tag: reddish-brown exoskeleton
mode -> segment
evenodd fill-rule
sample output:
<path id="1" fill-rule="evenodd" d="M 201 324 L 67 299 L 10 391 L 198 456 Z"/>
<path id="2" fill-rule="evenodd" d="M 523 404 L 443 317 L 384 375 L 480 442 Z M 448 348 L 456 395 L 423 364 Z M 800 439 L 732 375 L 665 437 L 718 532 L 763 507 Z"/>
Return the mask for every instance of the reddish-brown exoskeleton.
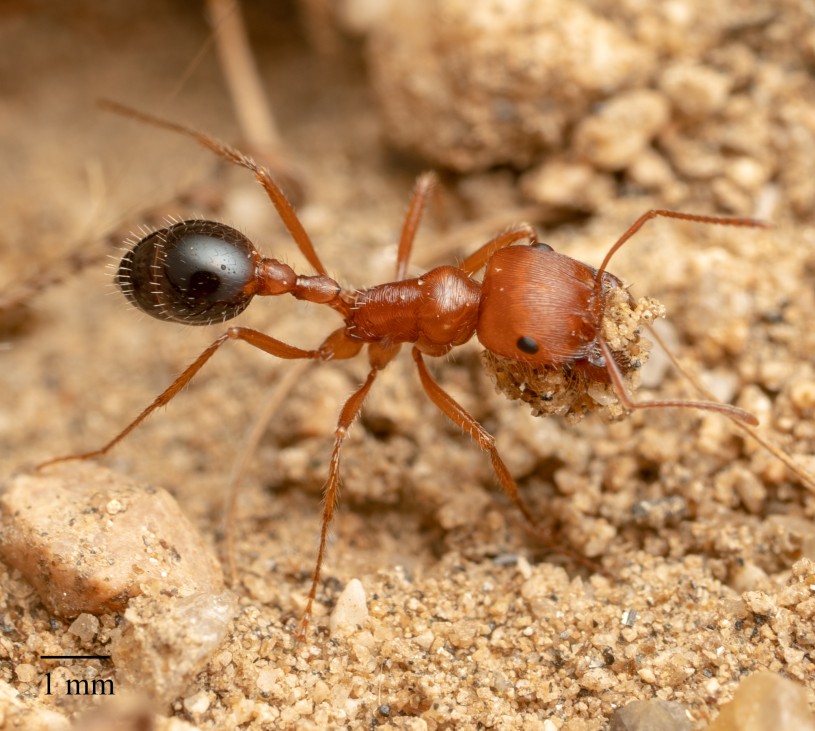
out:
<path id="1" fill-rule="evenodd" d="M 366 347 L 370 370 L 363 384 L 348 399 L 340 412 L 326 486 L 319 547 L 303 624 L 308 621 L 318 584 L 339 486 L 339 464 L 342 445 L 379 372 L 389 364 L 404 344 L 410 344 L 420 381 L 430 400 L 488 453 L 500 485 L 530 523 L 537 524 L 496 448 L 494 438 L 438 384 L 427 369 L 424 356 L 441 356 L 476 336 L 491 356 L 500 359 L 499 372 L 518 365 L 510 379 L 523 392 L 523 373 L 531 382 L 547 373 L 566 374 L 568 382 L 579 387 L 578 399 L 594 384 L 609 389 L 625 410 L 661 407 L 687 407 L 717 411 L 740 423 L 757 424 L 753 415 L 735 407 L 714 402 L 670 400 L 634 402 L 628 394 L 629 375 L 640 365 L 636 356 L 639 330 L 636 326 L 623 343 L 615 343 L 607 317 L 621 303 L 637 324 L 649 316 L 636 316 L 636 306 L 619 279 L 605 270 L 613 254 L 649 219 L 660 216 L 706 223 L 745 226 L 763 225 L 751 219 L 708 217 L 654 209 L 638 219 L 611 248 L 598 270 L 537 242 L 533 228 L 524 225 L 496 236 L 457 266 L 440 266 L 416 278 L 404 278 L 411 249 L 424 206 L 436 182 L 432 173 L 418 179 L 401 232 L 394 281 L 362 290 L 346 290 L 329 277 L 297 215 L 267 171 L 243 154 L 195 130 L 115 105 L 108 105 L 129 116 L 187 135 L 228 161 L 250 170 L 263 186 L 294 241 L 318 274 L 304 277 L 277 259 L 263 257 L 245 236 L 224 224 L 200 220 L 180 222 L 146 236 L 123 258 L 116 279 L 131 303 L 158 319 L 192 325 L 228 320 L 241 312 L 255 295 L 285 295 L 333 308 L 343 321 L 316 349 L 304 350 L 247 327 L 231 327 L 211 344 L 179 377 L 118 435 L 99 450 L 49 461 L 96 457 L 111 449 L 157 408 L 171 401 L 226 341 L 239 340 L 283 359 L 341 360 L 354 357 Z M 481 282 L 472 276 L 484 268 Z M 537 394 L 544 401 L 556 394 Z"/>

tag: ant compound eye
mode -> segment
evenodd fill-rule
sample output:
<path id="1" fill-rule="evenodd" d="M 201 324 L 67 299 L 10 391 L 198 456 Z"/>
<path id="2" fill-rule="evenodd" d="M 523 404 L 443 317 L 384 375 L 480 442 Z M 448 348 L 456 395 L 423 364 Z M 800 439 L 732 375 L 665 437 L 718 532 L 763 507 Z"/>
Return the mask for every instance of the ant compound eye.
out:
<path id="1" fill-rule="evenodd" d="M 523 336 L 518 339 L 516 344 L 519 350 L 527 354 L 533 355 L 539 351 L 539 345 L 535 340 L 529 337 Z"/>
<path id="2" fill-rule="evenodd" d="M 148 314 L 161 320 L 196 325 L 205 325 L 233 318 L 247 307 L 256 289 L 256 267 L 260 257 L 251 242 L 237 230 L 216 222 L 195 220 L 178 223 L 150 234 L 139 242 L 122 259 L 116 277 L 117 284 L 131 303 Z"/>
<path id="3" fill-rule="evenodd" d="M 554 251 L 553 247 L 546 243 L 538 242 L 539 243 L 531 244 L 531 248 L 542 251 L 547 252 L 552 252 Z"/>

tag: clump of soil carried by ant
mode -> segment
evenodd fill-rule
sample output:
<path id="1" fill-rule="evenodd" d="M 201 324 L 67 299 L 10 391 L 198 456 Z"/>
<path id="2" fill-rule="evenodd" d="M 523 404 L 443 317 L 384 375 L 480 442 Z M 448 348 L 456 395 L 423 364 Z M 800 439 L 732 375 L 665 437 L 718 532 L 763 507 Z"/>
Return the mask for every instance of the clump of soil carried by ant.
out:
<path id="1" fill-rule="evenodd" d="M 485 349 L 482 354 L 484 365 L 495 381 L 497 391 L 512 400 L 520 400 L 530 405 L 535 416 L 564 416 L 568 424 L 574 424 L 590 413 L 599 412 L 609 419 L 621 418 L 625 413 L 611 384 L 590 380 L 579 370 L 568 365 L 552 366 L 532 364 L 503 357 Z M 640 369 L 648 360 L 652 343 L 641 335 L 644 327 L 665 315 L 665 308 L 653 298 L 644 297 L 635 302 L 624 287 L 613 287 L 604 298 L 604 311 L 601 325 L 603 334 L 614 356 L 630 393 L 638 389 Z"/>

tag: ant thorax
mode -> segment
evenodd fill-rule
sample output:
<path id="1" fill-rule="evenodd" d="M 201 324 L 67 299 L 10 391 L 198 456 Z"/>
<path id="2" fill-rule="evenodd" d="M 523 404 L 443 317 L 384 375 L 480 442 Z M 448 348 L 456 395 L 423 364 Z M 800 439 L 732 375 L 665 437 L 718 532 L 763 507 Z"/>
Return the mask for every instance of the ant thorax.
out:
<path id="1" fill-rule="evenodd" d="M 531 405 L 534 416 L 563 415 L 569 423 L 575 423 L 591 412 L 599 411 L 607 419 L 619 419 L 627 413 L 619 401 L 604 366 L 590 363 L 586 358 L 559 365 L 536 364 L 510 359 L 485 350 L 482 354 L 484 365 L 493 378 L 498 392 L 510 399 L 523 401 Z M 643 327 L 664 316 L 665 308 L 661 303 L 648 296 L 635 301 L 625 287 L 611 287 L 605 295 L 601 327 L 602 336 L 612 352 L 629 392 L 636 390 L 640 381 L 640 369 L 648 361 L 652 343 L 641 335 Z"/>

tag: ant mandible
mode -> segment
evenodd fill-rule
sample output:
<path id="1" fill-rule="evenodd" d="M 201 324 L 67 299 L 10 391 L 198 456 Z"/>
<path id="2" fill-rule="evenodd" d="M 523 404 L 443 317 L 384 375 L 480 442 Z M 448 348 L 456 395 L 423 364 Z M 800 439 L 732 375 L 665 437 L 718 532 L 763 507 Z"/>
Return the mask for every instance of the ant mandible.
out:
<path id="1" fill-rule="evenodd" d="M 115 279 L 130 303 L 157 319 L 189 325 L 205 325 L 231 319 L 245 309 L 255 295 L 284 295 L 333 308 L 344 321 L 316 350 L 300 349 L 251 328 L 233 326 L 215 340 L 128 426 L 99 450 L 49 460 L 43 464 L 102 456 L 134 429 L 153 411 L 169 402 L 228 340 L 239 340 L 282 359 L 339 360 L 353 358 L 367 345 L 370 370 L 363 384 L 347 399 L 339 415 L 327 478 L 318 552 L 299 636 L 304 636 L 320 579 L 328 532 L 337 502 L 341 447 L 379 372 L 409 343 L 423 389 L 437 408 L 487 452 L 501 487 L 533 527 L 537 525 L 490 434 L 431 377 L 424 356 L 442 356 L 476 336 L 486 350 L 487 360 L 501 387 L 512 397 L 529 399 L 530 384 L 545 383 L 548 374 L 566 374 L 566 381 L 576 387 L 575 402 L 560 410 L 587 409 L 585 395 L 592 386 L 610 389 L 625 410 L 668 407 L 685 407 L 719 412 L 740 424 L 758 424 L 754 415 L 736 407 L 711 401 L 665 400 L 634 402 L 627 391 L 640 364 L 639 329 L 654 313 L 640 312 L 620 280 L 606 270 L 612 255 L 650 219 L 664 217 L 709 224 L 756 227 L 764 224 L 752 219 L 694 215 L 654 209 L 641 216 L 612 246 L 597 270 L 538 242 L 533 227 L 524 225 L 497 235 L 456 266 L 439 266 L 414 279 L 405 277 L 412 246 L 424 207 L 437 181 L 431 172 L 418 178 L 401 231 L 394 281 L 357 291 L 345 289 L 330 278 L 300 220 L 269 172 L 239 151 L 193 129 L 110 102 L 103 103 L 115 112 L 188 136 L 227 161 L 250 170 L 263 187 L 296 244 L 317 274 L 303 277 L 278 259 L 263 257 L 245 236 L 222 223 L 200 220 L 179 222 L 145 236 L 123 257 Z M 619 343 L 611 337 L 607 315 L 621 304 L 636 326 Z M 539 406 L 555 396 L 551 392 L 535 394 Z M 481 283 L 472 276 L 483 268 Z"/>

